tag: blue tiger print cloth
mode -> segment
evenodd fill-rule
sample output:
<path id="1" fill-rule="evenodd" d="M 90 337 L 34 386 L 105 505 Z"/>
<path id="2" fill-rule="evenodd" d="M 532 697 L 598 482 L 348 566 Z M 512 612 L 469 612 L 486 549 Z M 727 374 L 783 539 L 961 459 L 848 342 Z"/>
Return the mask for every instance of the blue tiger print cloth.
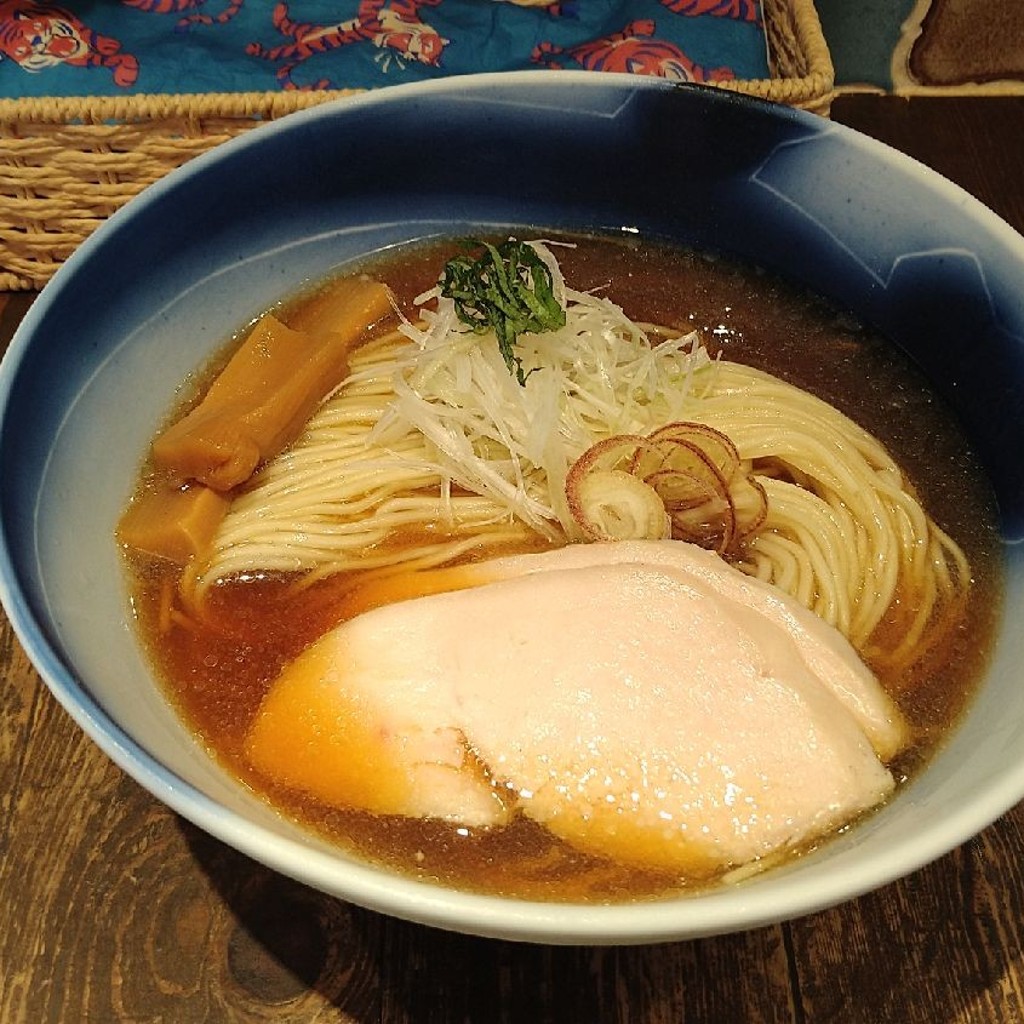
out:
<path id="1" fill-rule="evenodd" d="M 0 97 L 56 97 L 178 93 L 259 92 L 288 89 L 366 88 L 482 71 L 569 68 L 654 75 L 680 81 L 769 78 L 766 43 L 759 0 L 351 0 L 295 0 L 277 4 L 260 0 L 98 0 L 55 4 L 0 0 Z"/>

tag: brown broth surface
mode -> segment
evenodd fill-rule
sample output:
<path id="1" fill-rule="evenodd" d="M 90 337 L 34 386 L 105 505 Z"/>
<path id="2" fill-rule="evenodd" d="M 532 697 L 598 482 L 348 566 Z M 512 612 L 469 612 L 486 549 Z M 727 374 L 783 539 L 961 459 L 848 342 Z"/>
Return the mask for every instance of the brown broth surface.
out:
<path id="1" fill-rule="evenodd" d="M 601 288 L 634 319 L 700 332 L 710 350 L 732 360 L 760 367 L 829 401 L 880 439 L 908 474 L 929 513 L 963 548 L 972 566 L 972 594 L 963 621 L 906 677 L 879 677 L 913 725 L 917 741 L 891 768 L 901 782 L 920 769 L 960 716 L 984 671 L 1000 601 L 999 543 L 991 491 L 949 413 L 895 347 L 823 301 L 753 269 L 693 253 L 632 242 L 578 238 L 576 247 L 558 250 L 566 280 L 578 289 Z M 493 832 L 458 829 L 434 822 L 384 817 L 326 808 L 254 774 L 241 756 L 241 743 L 263 697 L 284 665 L 344 617 L 345 598 L 354 581 L 349 574 L 303 587 L 294 579 L 267 577 L 217 586 L 201 616 L 179 616 L 168 631 L 160 631 L 161 611 L 178 582 L 178 569 L 130 559 L 131 585 L 140 634 L 173 703 L 210 751 L 241 779 L 284 812 L 362 856 L 417 877 L 467 889 L 539 899 L 617 901 L 658 897 L 695 884 L 581 854 L 525 819 Z M 409 250 L 365 269 L 391 284 L 404 308 L 434 281 L 452 245 Z"/>

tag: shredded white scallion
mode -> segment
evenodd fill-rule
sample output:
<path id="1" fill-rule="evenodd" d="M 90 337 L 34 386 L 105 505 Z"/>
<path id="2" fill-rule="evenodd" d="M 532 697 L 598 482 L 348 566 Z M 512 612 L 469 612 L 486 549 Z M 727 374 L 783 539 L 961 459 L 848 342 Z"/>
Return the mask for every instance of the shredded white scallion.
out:
<path id="1" fill-rule="evenodd" d="M 607 297 L 567 287 L 553 255 L 543 243 L 531 244 L 552 272 L 554 292 L 566 309 L 565 327 L 539 335 L 520 335 L 516 349 L 530 374 L 524 386 L 519 384 L 504 362 L 493 333 L 477 334 L 458 320 L 453 300 L 432 289 L 416 300 L 425 304 L 420 324 L 405 321 L 399 330 L 415 344 L 396 369 L 392 384 L 396 396 L 371 432 L 369 442 L 386 448 L 413 429 L 422 434 L 436 460 L 435 471 L 469 491 L 489 497 L 546 537 L 577 536 L 578 530 L 565 501 L 565 476 L 581 452 L 600 439 L 621 433 L 645 433 L 665 423 L 684 418 L 694 373 L 712 362 L 694 333 L 652 344 L 646 332 Z"/>

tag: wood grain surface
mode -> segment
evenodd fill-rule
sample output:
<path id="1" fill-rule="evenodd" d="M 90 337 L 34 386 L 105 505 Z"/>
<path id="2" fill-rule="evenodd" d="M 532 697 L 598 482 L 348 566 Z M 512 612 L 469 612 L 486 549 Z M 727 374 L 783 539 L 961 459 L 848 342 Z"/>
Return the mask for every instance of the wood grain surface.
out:
<path id="1" fill-rule="evenodd" d="M 628 948 L 553 948 L 471 938 L 395 921 L 319 894 L 256 864 L 175 816 L 119 770 L 82 734 L 39 681 L 3 617 L 0 621 L 0 1024 L 235 1022 L 517 1022 L 695 1022 L 921 1024 L 1024 1021 L 1024 875 L 1024 807 L 1018 807 L 960 849 L 906 879 L 830 911 L 757 931 L 691 942 Z M 1016 226 L 1024 229 L 1024 97 L 959 100 L 856 96 L 839 99 L 832 116 L 890 142 L 957 180 Z M 6 342 L 32 296 L 0 297 L 0 340 Z"/>

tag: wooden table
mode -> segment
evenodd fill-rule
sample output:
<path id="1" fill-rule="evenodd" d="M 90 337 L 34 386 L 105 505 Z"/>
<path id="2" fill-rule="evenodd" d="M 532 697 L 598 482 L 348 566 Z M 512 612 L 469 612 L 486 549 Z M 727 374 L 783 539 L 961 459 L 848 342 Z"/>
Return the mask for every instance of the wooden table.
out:
<path id="1" fill-rule="evenodd" d="M 174 815 L 119 771 L 79 732 L 41 684 L 4 620 L 0 618 L 0 1024 L 263 1021 L 294 1022 L 586 1022 L 611 1021 L 803 1024 L 818 1022 L 897 1024 L 1024 1021 L 1024 804 L 961 848 L 913 876 L 841 907 L 780 926 L 714 939 L 636 948 L 548 948 L 463 937 L 395 921 L 321 895 L 257 865 Z M 1024 232 L 1024 97 L 963 100 L 856 96 L 837 101 L 833 116 L 909 152 L 962 184 Z M 1 340 L 6 342 L 30 298 L 3 297 Z"/>

